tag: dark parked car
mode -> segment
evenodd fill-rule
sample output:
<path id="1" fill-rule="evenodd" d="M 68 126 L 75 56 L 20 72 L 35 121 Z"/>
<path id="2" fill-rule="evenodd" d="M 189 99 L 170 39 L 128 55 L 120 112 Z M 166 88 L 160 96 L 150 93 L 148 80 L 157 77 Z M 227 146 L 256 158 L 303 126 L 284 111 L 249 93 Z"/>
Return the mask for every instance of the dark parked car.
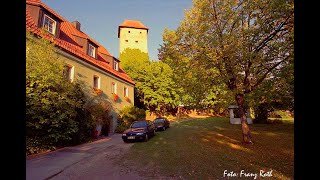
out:
<path id="1" fill-rule="evenodd" d="M 124 142 L 135 141 L 143 140 L 144 141 L 148 141 L 149 139 L 149 137 L 151 137 L 155 135 L 155 128 L 153 122 L 149 120 L 143 120 L 141 121 L 136 121 L 131 124 L 129 129 L 125 130 L 122 135 L 122 138 Z"/>
<path id="2" fill-rule="evenodd" d="M 155 126 L 155 128 L 158 132 L 158 130 L 163 130 L 163 131 L 170 127 L 170 123 L 168 119 L 161 117 L 157 117 L 159 118 L 156 118 L 153 122 Z"/>

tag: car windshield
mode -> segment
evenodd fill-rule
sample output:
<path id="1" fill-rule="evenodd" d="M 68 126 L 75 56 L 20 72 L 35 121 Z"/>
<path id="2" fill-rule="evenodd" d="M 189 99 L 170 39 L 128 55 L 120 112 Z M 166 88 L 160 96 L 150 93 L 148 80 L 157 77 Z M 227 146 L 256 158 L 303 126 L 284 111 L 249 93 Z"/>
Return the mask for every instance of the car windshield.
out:
<path id="1" fill-rule="evenodd" d="M 146 127 L 146 122 L 144 121 L 140 121 L 142 122 L 134 122 L 131 126 L 131 128 L 135 128 Z"/>
<path id="2" fill-rule="evenodd" d="M 156 123 L 160 123 L 164 122 L 164 119 L 155 119 L 154 122 Z"/>

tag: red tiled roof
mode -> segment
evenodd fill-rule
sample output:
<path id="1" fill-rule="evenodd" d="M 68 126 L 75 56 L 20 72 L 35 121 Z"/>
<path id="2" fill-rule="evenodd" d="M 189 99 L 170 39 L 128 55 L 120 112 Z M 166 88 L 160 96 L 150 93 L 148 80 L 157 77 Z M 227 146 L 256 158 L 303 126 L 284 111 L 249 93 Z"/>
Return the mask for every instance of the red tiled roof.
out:
<path id="1" fill-rule="evenodd" d="M 41 6 L 51 13 L 57 17 L 61 20 L 64 21 L 64 18 L 58 14 L 46 5 L 39 0 L 26 0 L 26 4 L 30 4 L 34 5 Z"/>
<path id="2" fill-rule="evenodd" d="M 41 3 L 41 1 L 39 0 L 26 0 L 26 3 L 31 3 L 36 5 L 40 5 Z"/>
<path id="3" fill-rule="evenodd" d="M 94 43 L 98 45 L 98 52 L 100 52 L 107 55 L 110 55 L 110 53 L 102 46 L 93 39 L 81 31 L 79 31 L 69 22 L 46 5 L 39 0 L 26 0 L 26 3 L 29 4 L 37 5 L 41 6 L 47 10 L 51 13 L 56 16 L 61 20 L 62 20 L 61 26 L 61 30 L 65 32 L 67 32 L 67 34 L 71 34 L 77 36 L 88 39 Z M 75 40 L 73 36 L 69 36 L 69 38 L 71 38 L 75 43 Z"/>
<path id="4" fill-rule="evenodd" d="M 135 84 L 133 80 L 119 67 L 119 71 L 114 70 L 102 56 L 99 56 L 100 53 L 104 54 L 108 56 L 111 56 L 107 49 L 106 49 L 83 32 L 79 31 L 69 22 L 55 12 L 47 6 L 38 0 L 27 0 L 26 2 L 30 4 L 37 5 L 41 6 L 62 20 L 60 29 L 61 33 L 60 32 L 61 37 L 59 38 L 54 37 L 50 34 L 44 31 L 41 31 L 39 27 L 35 24 L 35 20 L 31 17 L 29 12 L 26 8 L 26 29 L 44 38 L 49 40 L 62 49 L 76 56 L 93 65 L 98 67 L 103 70 L 109 73 L 132 84 Z M 97 59 L 93 58 L 85 53 L 80 45 L 76 43 L 74 35 L 89 39 L 98 46 L 98 54 Z"/>
<path id="5" fill-rule="evenodd" d="M 120 36 L 120 28 L 125 27 L 131 28 L 142 29 L 146 29 L 148 32 L 148 27 L 147 27 L 139 21 L 137 20 L 127 20 L 127 19 L 123 21 L 122 24 L 119 25 L 118 30 L 118 39 Z"/>
<path id="6" fill-rule="evenodd" d="M 122 24 L 119 25 L 119 27 L 128 27 L 142 29 L 148 29 L 146 26 L 139 21 L 137 20 L 124 20 Z"/>
<path id="7" fill-rule="evenodd" d="M 61 28 L 60 26 L 61 31 L 65 32 L 66 35 L 70 35 L 72 36 L 67 36 L 75 42 L 76 42 L 74 35 L 75 36 L 81 37 L 87 39 L 88 39 L 97 45 L 98 45 L 98 53 L 102 53 L 106 55 L 111 56 L 109 52 L 102 46 L 94 40 L 87 35 L 81 31 L 77 30 L 72 24 L 67 21 L 65 21 L 61 23 Z"/>

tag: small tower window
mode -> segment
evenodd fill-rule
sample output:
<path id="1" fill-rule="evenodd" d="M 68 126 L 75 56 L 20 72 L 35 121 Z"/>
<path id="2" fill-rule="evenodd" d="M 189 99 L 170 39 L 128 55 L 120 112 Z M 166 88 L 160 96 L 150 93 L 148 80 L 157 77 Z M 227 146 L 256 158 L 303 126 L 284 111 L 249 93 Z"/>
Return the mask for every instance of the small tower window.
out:
<path id="1" fill-rule="evenodd" d="M 128 40 L 125 40 L 125 42 L 128 42 Z"/>
<path id="2" fill-rule="evenodd" d="M 142 32 L 139 33 L 142 34 Z"/>
<path id="3" fill-rule="evenodd" d="M 138 41 L 136 41 L 134 42 L 138 43 Z"/>
<path id="4" fill-rule="evenodd" d="M 127 32 L 130 33 L 130 31 Z"/>

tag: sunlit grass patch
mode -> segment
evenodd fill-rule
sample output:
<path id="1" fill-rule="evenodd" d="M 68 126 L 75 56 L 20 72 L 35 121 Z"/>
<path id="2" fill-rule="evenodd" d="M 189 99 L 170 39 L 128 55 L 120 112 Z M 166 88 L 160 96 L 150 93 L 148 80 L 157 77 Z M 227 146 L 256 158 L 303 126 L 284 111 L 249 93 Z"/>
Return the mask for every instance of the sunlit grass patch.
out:
<path id="1" fill-rule="evenodd" d="M 201 119 L 186 121 L 175 124 L 170 128 L 162 132 L 158 132 L 156 136 L 152 138 L 147 142 L 137 143 L 132 147 L 131 151 L 122 158 L 120 164 L 130 164 L 130 167 L 135 167 L 134 169 L 139 171 L 143 174 L 147 174 L 152 179 L 157 177 L 157 173 L 167 177 L 181 178 L 186 179 L 222 179 L 224 170 L 239 172 L 244 169 L 247 172 L 258 173 L 262 170 L 272 170 L 274 176 L 281 177 L 285 179 L 293 179 L 294 154 L 293 143 L 293 124 L 256 124 L 250 125 L 254 142 L 254 145 L 242 145 L 241 125 L 230 125 L 228 118 L 207 118 Z M 155 174 L 144 172 L 158 172 Z"/>

